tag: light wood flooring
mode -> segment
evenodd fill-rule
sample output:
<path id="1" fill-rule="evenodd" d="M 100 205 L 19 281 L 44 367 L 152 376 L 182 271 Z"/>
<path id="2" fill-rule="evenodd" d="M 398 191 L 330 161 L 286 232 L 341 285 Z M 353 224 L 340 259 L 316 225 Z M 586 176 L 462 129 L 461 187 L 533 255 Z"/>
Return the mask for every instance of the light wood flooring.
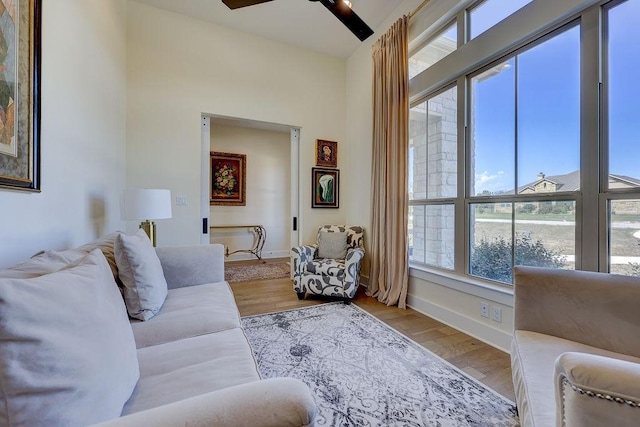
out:
<path id="1" fill-rule="evenodd" d="M 355 304 L 431 351 L 480 381 L 512 401 L 515 397 L 511 377 L 511 372 L 509 355 L 457 330 L 439 322 L 412 309 L 403 310 L 396 307 L 389 307 L 365 295 L 362 287 L 354 300 Z M 323 303 L 330 300 L 308 295 L 303 301 L 299 301 L 292 287 L 292 281 L 288 279 L 267 280 L 235 283 L 231 284 L 241 316 L 268 313 Z"/>

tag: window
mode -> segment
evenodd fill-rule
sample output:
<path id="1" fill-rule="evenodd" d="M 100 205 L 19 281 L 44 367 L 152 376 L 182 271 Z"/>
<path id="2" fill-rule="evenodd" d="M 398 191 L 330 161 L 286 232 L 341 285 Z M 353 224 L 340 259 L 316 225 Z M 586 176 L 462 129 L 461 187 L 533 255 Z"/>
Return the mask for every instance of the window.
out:
<path id="1" fill-rule="evenodd" d="M 412 54 L 409 60 L 409 79 L 420 73 L 457 49 L 457 24 L 453 23 L 444 30 L 435 36 L 422 47 L 416 53 Z"/>
<path id="2" fill-rule="evenodd" d="M 605 184 L 609 200 L 607 216 L 608 228 L 608 270 L 613 273 L 640 276 L 640 163 L 640 148 L 637 121 L 637 112 L 640 108 L 640 89 L 637 84 L 637 77 L 640 72 L 640 30 L 634 17 L 640 16 L 640 1 L 636 0 L 615 3 L 605 9 L 606 29 L 606 55 L 605 89 L 607 94 L 606 125 L 607 130 L 606 137 L 608 145 L 608 178 Z"/>
<path id="3" fill-rule="evenodd" d="M 473 39 L 509 16 L 533 0 L 487 0 L 482 2 L 477 6 L 470 10 L 469 14 L 470 28 L 470 39 Z"/>
<path id="4" fill-rule="evenodd" d="M 409 174 L 410 223 L 409 239 L 412 243 L 410 256 L 411 260 L 440 268 L 454 269 L 454 213 L 453 201 L 457 196 L 457 140 L 457 87 L 452 87 L 411 108 L 409 124 L 410 139 L 409 144 L 410 155 Z"/>
<path id="5" fill-rule="evenodd" d="M 488 281 L 509 286 L 513 283 L 512 271 L 514 264 L 603 271 L 640 276 L 640 133 L 636 124 L 640 103 L 640 90 L 636 76 L 640 75 L 640 28 L 633 19 L 640 15 L 640 0 L 610 0 L 587 6 L 576 1 L 536 0 L 536 7 L 521 9 L 517 18 L 511 15 L 531 1 L 485 0 L 466 10 L 453 11 L 459 24 L 466 18 L 470 37 L 457 43 L 464 47 L 449 52 L 451 59 L 411 80 L 410 143 L 410 238 L 413 247 L 410 259 L 412 267 L 431 271 L 430 280 L 447 287 L 453 276 L 468 284 Z M 507 32 L 485 31 L 502 20 Z M 450 105 L 456 121 L 449 121 L 444 105 Z M 448 275 L 439 275 L 435 268 L 450 270 Z M 515 25 L 526 16 L 527 26 Z"/>
<path id="6" fill-rule="evenodd" d="M 469 274 L 506 283 L 512 283 L 511 269 L 515 265 L 534 265 L 561 268 L 573 268 L 575 255 L 575 203 L 572 199 L 545 201 L 540 195 L 561 192 L 574 192 L 579 190 L 580 172 L 579 72 L 580 26 L 574 26 L 506 60 L 490 66 L 471 78 L 471 135 L 469 160 L 472 165 L 472 192 L 470 210 L 470 251 Z M 474 196 L 489 197 L 497 201 L 506 199 L 511 203 L 475 203 Z"/>

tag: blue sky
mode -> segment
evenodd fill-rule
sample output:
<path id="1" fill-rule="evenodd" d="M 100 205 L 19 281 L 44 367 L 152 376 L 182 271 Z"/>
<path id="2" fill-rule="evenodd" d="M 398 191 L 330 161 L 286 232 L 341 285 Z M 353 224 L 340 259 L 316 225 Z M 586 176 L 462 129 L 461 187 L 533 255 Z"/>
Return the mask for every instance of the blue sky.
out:
<path id="1" fill-rule="evenodd" d="M 580 29 L 576 26 L 508 60 L 509 66 L 494 76 L 478 82 L 474 89 L 475 121 L 475 167 L 476 183 L 475 192 L 513 190 L 516 171 L 515 119 L 517 105 L 518 167 L 518 186 L 534 181 L 539 171 L 551 176 L 579 170 L 580 109 L 579 102 L 579 77 Z M 610 58 L 611 82 L 610 97 L 611 173 L 640 177 L 638 162 L 640 158 L 640 129 L 637 125 L 640 100 L 640 89 L 637 84 L 637 77 L 640 73 L 640 27 L 634 22 L 634 17 L 640 16 L 640 0 L 630 0 L 612 10 L 610 17 Z M 476 15 L 498 13 L 493 7 L 504 7 L 505 0 L 492 0 Z"/>

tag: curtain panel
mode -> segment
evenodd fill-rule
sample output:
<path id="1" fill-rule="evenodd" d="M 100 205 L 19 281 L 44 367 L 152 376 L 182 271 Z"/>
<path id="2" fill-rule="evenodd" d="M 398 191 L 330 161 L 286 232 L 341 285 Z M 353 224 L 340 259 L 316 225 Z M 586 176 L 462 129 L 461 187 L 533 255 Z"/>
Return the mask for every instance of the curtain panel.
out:
<path id="1" fill-rule="evenodd" d="M 408 218 L 408 116 L 409 112 L 408 93 L 408 30 L 409 16 L 403 16 L 373 45 L 373 149 L 371 203 L 372 218 L 371 235 L 371 259 L 367 294 L 388 305 L 397 305 L 401 308 L 406 308 L 406 302 L 408 283 L 408 240 L 407 236 Z"/>

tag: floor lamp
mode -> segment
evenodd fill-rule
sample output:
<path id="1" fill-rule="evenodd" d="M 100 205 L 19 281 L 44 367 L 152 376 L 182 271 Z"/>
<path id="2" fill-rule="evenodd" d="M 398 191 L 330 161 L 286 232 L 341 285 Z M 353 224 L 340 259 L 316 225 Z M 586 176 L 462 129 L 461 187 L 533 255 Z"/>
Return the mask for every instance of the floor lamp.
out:
<path id="1" fill-rule="evenodd" d="M 156 246 L 156 228 L 153 220 L 172 218 L 171 197 L 170 189 L 126 189 L 124 193 L 122 205 L 122 220 L 143 220 L 139 227 L 147 233 L 153 246 Z"/>

